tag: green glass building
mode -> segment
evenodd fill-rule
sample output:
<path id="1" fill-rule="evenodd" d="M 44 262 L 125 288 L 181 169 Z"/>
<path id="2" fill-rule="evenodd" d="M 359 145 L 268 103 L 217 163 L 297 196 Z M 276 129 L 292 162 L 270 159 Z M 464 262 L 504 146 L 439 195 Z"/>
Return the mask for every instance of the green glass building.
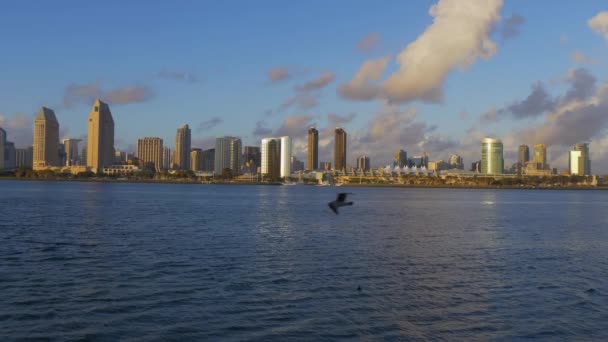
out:
<path id="1" fill-rule="evenodd" d="M 481 144 L 481 174 L 503 174 L 504 172 L 503 145 L 501 141 L 497 139 L 489 138 L 483 138 Z"/>

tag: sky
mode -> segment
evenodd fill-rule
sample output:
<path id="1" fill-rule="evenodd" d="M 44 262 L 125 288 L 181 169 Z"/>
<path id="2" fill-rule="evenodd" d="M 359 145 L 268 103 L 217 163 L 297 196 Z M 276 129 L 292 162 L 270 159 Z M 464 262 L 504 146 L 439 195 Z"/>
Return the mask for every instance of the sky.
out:
<path id="1" fill-rule="evenodd" d="M 608 55 L 608 4 L 604 1 L 447 0 L 375 1 L 181 1 L 177 2 L 123 1 L 88 2 L 63 0 L 44 2 L 26 0 L 0 3 L 0 124 L 19 148 L 32 144 L 33 119 L 40 106 L 52 107 L 59 121 L 61 138 L 82 138 L 86 136 L 87 120 L 94 99 L 98 97 L 109 103 L 115 122 L 115 148 L 134 151 L 138 137 L 159 136 L 172 148 L 177 127 L 188 123 L 192 129 L 193 147 L 212 148 L 216 136 L 241 136 L 245 145 L 259 145 L 262 137 L 288 135 L 293 138 L 295 156 L 305 161 L 307 127 L 314 124 L 320 131 L 320 161 L 333 160 L 333 129 L 339 125 L 348 131 L 348 162 L 354 164 L 358 155 L 370 155 L 372 166 L 388 165 L 396 149 L 404 149 L 411 155 L 429 154 L 431 160 L 445 159 L 452 153 L 463 155 L 466 165 L 480 158 L 480 139 L 488 135 L 504 141 L 506 165 L 515 162 L 518 144 L 546 143 L 551 166 L 567 168 L 567 150 L 577 142 L 590 142 L 593 173 L 608 173 L 608 89 L 606 63 Z"/>

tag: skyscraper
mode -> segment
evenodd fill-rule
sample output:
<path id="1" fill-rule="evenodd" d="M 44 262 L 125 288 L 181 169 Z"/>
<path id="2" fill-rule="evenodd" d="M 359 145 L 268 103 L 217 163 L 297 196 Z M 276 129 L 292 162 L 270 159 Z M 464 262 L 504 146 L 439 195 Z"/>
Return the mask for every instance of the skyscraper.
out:
<path id="1" fill-rule="evenodd" d="M 464 169 L 464 165 L 463 158 L 460 156 L 455 154 L 451 154 L 448 161 L 449 168 L 456 169 Z"/>
<path id="2" fill-rule="evenodd" d="M 5 130 L 0 127 L 0 170 L 4 169 L 5 150 L 7 135 Z"/>
<path id="3" fill-rule="evenodd" d="M 254 146 L 245 146 L 243 154 L 243 168 L 252 174 L 257 173 L 257 169 L 261 164 L 261 152 L 260 147 Z"/>
<path id="4" fill-rule="evenodd" d="M 188 125 L 186 124 L 181 127 L 177 129 L 175 142 L 175 146 L 173 160 L 173 168 L 180 170 L 189 170 L 191 166 L 190 163 L 191 141 L 191 131 Z"/>
<path id="5" fill-rule="evenodd" d="M 191 150 L 190 157 L 191 165 L 190 170 L 195 171 L 202 171 L 202 163 L 203 165 L 202 158 L 203 156 L 202 149 L 198 148 L 192 148 Z"/>
<path id="6" fill-rule="evenodd" d="M 162 167 L 164 170 L 168 170 L 171 166 L 171 150 L 169 147 L 165 146 L 163 148 L 163 158 Z"/>
<path id="7" fill-rule="evenodd" d="M 524 164 L 530 160 L 529 148 L 528 145 L 520 145 L 518 148 L 518 163 L 521 164 L 522 167 L 526 165 Z"/>
<path id="8" fill-rule="evenodd" d="M 16 149 L 16 165 L 14 165 L 18 168 L 23 167 L 30 168 L 32 167 L 33 159 L 33 150 L 32 146 L 27 148 L 20 148 Z"/>
<path id="9" fill-rule="evenodd" d="M 343 128 L 339 127 L 335 129 L 335 134 L 334 157 L 334 169 L 339 171 L 346 169 L 347 157 L 347 134 Z"/>
<path id="10" fill-rule="evenodd" d="M 35 170 L 55 166 L 59 166 L 59 124 L 53 110 L 45 107 L 41 107 L 36 118 L 34 123 L 33 160 L 33 167 Z"/>
<path id="11" fill-rule="evenodd" d="M 408 164 L 407 152 L 401 149 L 399 149 L 394 153 L 393 162 L 393 167 L 397 167 L 402 168 L 407 166 Z"/>
<path id="12" fill-rule="evenodd" d="M 280 177 L 281 178 L 289 177 L 291 174 L 291 160 L 292 152 L 291 139 L 287 135 L 282 137 L 272 138 L 266 138 L 262 139 L 261 148 L 261 173 L 275 179 Z"/>
<path id="13" fill-rule="evenodd" d="M 138 139 L 137 152 L 140 163 L 142 163 L 144 167 L 149 167 L 154 168 L 155 171 L 160 171 L 162 168 L 163 142 L 162 138 L 154 137 L 146 137 Z"/>
<path id="14" fill-rule="evenodd" d="M 570 174 L 575 175 L 591 175 L 591 162 L 589 158 L 589 147 L 588 143 L 581 143 L 575 145 L 573 149 L 569 154 L 569 164 Z"/>
<path id="15" fill-rule="evenodd" d="M 308 158 L 307 159 L 306 170 L 318 170 L 318 138 L 319 133 L 315 126 L 313 126 L 308 129 L 308 149 L 307 154 Z"/>
<path id="16" fill-rule="evenodd" d="M 115 159 L 114 146 L 114 121 L 108 105 L 99 99 L 94 102 L 89 118 L 88 127 L 87 160 L 87 166 L 90 167 L 92 172 L 101 173 L 104 167 L 112 165 Z"/>
<path id="17" fill-rule="evenodd" d="M 15 146 L 13 142 L 8 141 L 5 143 L 4 154 L 4 168 L 7 169 L 11 170 L 15 168 L 16 166 L 16 151 Z"/>
<path id="18" fill-rule="evenodd" d="M 202 154 L 202 160 L 203 164 L 202 167 L 202 171 L 208 172 L 212 172 L 214 171 L 215 159 L 215 150 L 213 147 L 212 149 L 208 149 L 203 151 Z"/>
<path id="19" fill-rule="evenodd" d="M 535 144 L 534 147 L 534 162 L 536 165 L 536 169 L 539 170 L 544 170 L 547 164 L 547 158 L 546 145 L 544 144 Z"/>
<path id="20" fill-rule="evenodd" d="M 78 143 L 82 140 L 78 139 L 65 139 L 64 138 L 63 143 L 65 150 L 66 156 L 65 160 L 65 164 L 66 166 L 70 166 L 77 165 L 79 156 L 78 149 Z"/>
<path id="21" fill-rule="evenodd" d="M 500 140 L 491 138 L 483 138 L 481 145 L 481 173 L 486 174 L 502 174 L 504 171 L 503 146 L 502 142 Z"/>
<path id="22" fill-rule="evenodd" d="M 365 172 L 370 170 L 370 158 L 367 156 L 362 156 L 357 158 L 357 169 L 360 170 L 365 171 Z"/>
<path id="23" fill-rule="evenodd" d="M 238 174 L 240 169 L 241 162 L 240 162 L 242 150 L 242 143 L 240 138 L 228 136 L 216 138 L 215 155 L 215 173 L 220 175 L 224 169 L 230 169 L 233 174 Z"/>

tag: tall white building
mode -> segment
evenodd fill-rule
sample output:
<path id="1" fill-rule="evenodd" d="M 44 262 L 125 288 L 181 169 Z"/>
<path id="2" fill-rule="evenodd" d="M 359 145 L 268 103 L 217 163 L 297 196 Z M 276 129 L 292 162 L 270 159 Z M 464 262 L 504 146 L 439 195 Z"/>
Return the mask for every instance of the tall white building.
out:
<path id="1" fill-rule="evenodd" d="M 575 145 L 573 150 L 569 154 L 569 167 L 571 175 L 591 175 L 591 162 L 589 156 L 589 147 L 587 143 L 584 143 Z"/>
<path id="2" fill-rule="evenodd" d="M 240 138 L 228 136 L 216 138 L 215 153 L 215 160 L 214 165 L 216 174 L 220 175 L 224 169 L 230 169 L 233 174 L 239 174 L 240 170 L 242 151 L 242 143 Z"/>
<path id="3" fill-rule="evenodd" d="M 268 175 L 275 176 L 277 175 L 282 178 L 289 177 L 291 174 L 291 161 L 292 151 L 291 138 L 287 136 L 281 137 L 271 137 L 262 139 L 261 152 L 261 173 Z"/>

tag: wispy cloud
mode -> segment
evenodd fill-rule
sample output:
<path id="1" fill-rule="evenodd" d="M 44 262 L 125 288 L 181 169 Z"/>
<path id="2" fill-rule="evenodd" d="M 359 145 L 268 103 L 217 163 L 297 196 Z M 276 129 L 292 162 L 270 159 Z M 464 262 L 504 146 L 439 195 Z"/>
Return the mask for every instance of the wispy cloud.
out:
<path id="1" fill-rule="evenodd" d="M 301 85 L 296 86 L 296 90 L 302 92 L 308 92 L 316 90 L 321 89 L 329 85 L 335 78 L 335 73 L 326 71 L 322 73 L 316 78 L 305 83 Z"/>
<path id="2" fill-rule="evenodd" d="M 105 100 L 109 104 L 124 105 L 134 103 L 139 103 L 144 102 L 153 98 L 154 94 L 150 88 L 146 86 L 128 86 L 107 91 L 101 98 Z"/>
<path id="3" fill-rule="evenodd" d="M 101 83 L 98 81 L 92 83 L 82 84 L 73 83 L 67 86 L 64 92 L 63 104 L 67 109 L 79 104 L 91 105 L 97 98 L 101 98 L 109 104 L 122 105 L 133 103 L 138 103 L 147 101 L 155 97 L 153 92 L 148 86 L 131 86 L 121 87 L 105 91 L 101 87 Z"/>
<path id="4" fill-rule="evenodd" d="M 223 123 L 223 119 L 222 119 L 218 117 L 213 117 L 198 124 L 197 130 L 198 132 L 212 129 L 222 123 Z"/>
<path id="5" fill-rule="evenodd" d="M 502 25 L 500 32 L 502 40 L 507 40 L 516 37 L 520 34 L 521 27 L 525 22 L 525 18 L 518 14 L 512 14 L 512 15 L 504 19 Z"/>
<path id="6" fill-rule="evenodd" d="M 582 52 L 577 50 L 573 52 L 570 56 L 571 61 L 574 63 L 588 65 L 594 65 L 599 64 L 599 61 L 591 58 Z"/>
<path id="7" fill-rule="evenodd" d="M 587 21 L 588 26 L 595 32 L 600 35 L 604 36 L 604 38 L 608 40 L 608 11 L 603 11 L 598 13 L 598 14 Z"/>
<path id="8" fill-rule="evenodd" d="M 390 56 L 386 56 L 373 60 L 366 61 L 355 75 L 352 80 L 339 86 L 337 92 L 341 97 L 352 100 L 368 101 L 378 97 L 380 89 L 377 83 L 389 62 Z"/>
<path id="9" fill-rule="evenodd" d="M 267 71 L 267 76 L 268 80 L 272 83 L 280 83 L 289 80 L 292 76 L 292 74 L 289 68 L 285 67 L 276 67 Z"/>
<path id="10" fill-rule="evenodd" d="M 370 33 L 364 37 L 358 42 L 357 46 L 357 50 L 361 52 L 370 52 L 374 50 L 377 46 L 380 40 L 380 35 L 377 33 Z"/>
<path id="11" fill-rule="evenodd" d="M 164 69 L 158 72 L 156 76 L 160 79 L 166 79 L 185 82 L 191 83 L 195 83 L 199 82 L 199 78 L 194 74 L 190 72 L 184 71 Z"/>

